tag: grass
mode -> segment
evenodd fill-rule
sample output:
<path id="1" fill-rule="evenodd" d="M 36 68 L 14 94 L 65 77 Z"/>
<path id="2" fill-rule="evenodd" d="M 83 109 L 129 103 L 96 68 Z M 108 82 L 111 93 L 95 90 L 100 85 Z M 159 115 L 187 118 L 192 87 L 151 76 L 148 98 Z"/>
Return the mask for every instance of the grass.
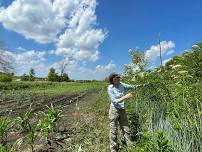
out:
<path id="1" fill-rule="evenodd" d="M 63 83 L 57 84 L 53 87 L 38 88 L 34 88 L 31 90 L 29 91 L 34 92 L 38 94 L 43 93 L 53 95 L 53 96 L 67 93 L 76 93 L 88 91 L 98 89 L 104 84 L 100 82 L 83 83 L 75 83 L 70 82 L 68 83 Z"/>
<path id="2" fill-rule="evenodd" d="M 110 103 L 109 98 L 107 92 L 107 88 L 103 87 L 96 96 L 97 97 L 93 98 L 86 103 L 80 106 L 80 117 L 78 122 L 74 125 L 73 126 L 75 130 L 73 135 L 71 135 L 69 140 L 64 149 L 64 151 L 69 151 L 76 152 L 80 151 L 85 152 L 110 152 L 109 147 L 109 115 L 108 115 Z M 118 141 L 120 149 L 120 152 L 130 152 L 128 151 L 134 152 L 134 148 L 132 149 L 128 149 L 124 144 L 123 140 L 123 136 L 120 129 L 119 128 L 118 137 Z M 132 104 L 130 103 L 125 103 L 128 104 Z"/>
<path id="3" fill-rule="evenodd" d="M 153 152 L 160 151 L 175 151 L 182 152 L 199 151 L 200 147 L 201 139 L 200 135 L 201 131 L 201 111 L 202 107 L 201 102 L 201 97 L 198 93 L 201 89 L 201 83 L 199 83 L 192 85 L 188 95 L 185 91 L 183 95 L 183 90 L 179 90 L 180 94 L 174 94 L 176 98 L 168 95 L 170 90 L 166 90 L 166 86 L 156 83 L 144 88 L 134 91 L 134 98 L 130 101 L 125 103 L 127 112 L 135 115 L 127 115 L 131 118 L 134 118 L 133 125 L 134 129 L 138 129 L 139 138 L 136 141 L 136 151 L 149 151 Z M 89 90 L 99 90 L 95 95 L 87 100 L 88 101 L 80 104 L 80 112 L 72 126 L 74 129 L 74 133 L 70 135 L 70 137 L 64 148 L 64 151 L 69 151 L 76 152 L 80 151 L 93 152 L 95 151 L 100 152 L 109 152 L 109 129 L 108 110 L 110 104 L 106 90 L 106 83 L 97 82 L 89 83 L 56 83 L 46 88 L 40 87 L 40 86 L 27 89 L 21 89 L 22 92 L 29 91 L 38 94 L 45 94 L 56 95 L 70 93 L 77 93 Z M 120 152 L 129 152 L 135 151 L 126 148 L 122 142 L 123 136 L 119 136 L 118 140 L 120 147 Z M 172 90 L 172 85 L 167 88 Z"/>
<path id="4" fill-rule="evenodd" d="M 38 82 L 16 82 L 4 83 L 0 83 L 0 95 L 1 97 L 0 102 L 1 100 L 3 101 L 7 100 L 12 99 L 20 100 L 24 98 L 25 99 L 30 98 L 30 96 L 40 96 L 47 95 L 51 97 L 54 96 L 61 95 L 66 94 L 64 95 L 78 93 L 94 90 L 97 90 L 101 88 L 104 84 L 105 86 L 107 84 L 103 82 L 88 82 L 84 83 L 74 82 L 64 82 L 60 83 L 56 82 L 40 82 L 36 81 Z"/>
<path id="5" fill-rule="evenodd" d="M 109 150 L 109 135 L 108 137 L 109 131 L 109 124 L 108 115 L 109 103 L 108 98 L 106 92 L 106 87 L 103 87 L 103 89 L 99 91 L 99 93 L 89 100 L 80 106 L 80 115 L 79 120 L 75 126 L 75 131 L 73 135 L 70 138 L 64 149 L 64 151 L 69 151 L 76 152 L 80 151 L 93 152 L 108 152 Z"/>

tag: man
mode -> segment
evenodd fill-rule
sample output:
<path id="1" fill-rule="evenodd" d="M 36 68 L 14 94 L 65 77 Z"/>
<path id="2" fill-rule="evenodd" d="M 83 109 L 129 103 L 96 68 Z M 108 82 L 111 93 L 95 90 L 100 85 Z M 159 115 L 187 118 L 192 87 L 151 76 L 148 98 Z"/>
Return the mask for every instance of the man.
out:
<path id="1" fill-rule="evenodd" d="M 132 95 L 131 93 L 127 93 L 125 96 L 125 88 L 133 88 L 135 89 L 141 85 L 130 85 L 120 82 L 120 75 L 119 75 L 115 73 L 111 73 L 109 77 L 110 84 L 107 91 L 111 101 L 109 113 L 110 125 L 110 135 L 109 133 L 110 139 L 110 151 L 113 152 L 117 152 L 118 150 L 117 138 L 118 128 L 118 122 L 119 124 L 125 139 L 127 146 L 132 146 L 131 136 L 130 127 L 129 129 L 128 119 L 125 111 L 124 102 L 125 101 L 133 96 Z"/>

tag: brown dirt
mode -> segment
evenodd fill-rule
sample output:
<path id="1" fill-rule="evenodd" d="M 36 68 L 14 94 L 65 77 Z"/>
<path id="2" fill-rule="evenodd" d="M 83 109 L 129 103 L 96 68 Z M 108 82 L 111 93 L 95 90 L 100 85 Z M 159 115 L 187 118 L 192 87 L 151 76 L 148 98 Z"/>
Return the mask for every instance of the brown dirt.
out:
<path id="1" fill-rule="evenodd" d="M 68 138 L 74 134 L 75 128 L 82 114 L 80 111 L 83 106 L 88 106 L 88 104 L 91 104 L 96 101 L 97 93 L 95 92 L 88 92 L 86 93 L 79 94 L 65 95 L 57 96 L 52 98 L 36 96 L 34 101 L 32 101 L 33 105 L 34 112 L 37 113 L 40 111 L 44 111 L 46 105 L 50 105 L 52 102 L 52 104 L 60 107 L 62 111 L 62 116 L 59 122 L 59 124 L 58 131 L 51 136 L 48 140 L 42 140 L 38 135 L 35 145 L 35 152 L 53 152 L 57 151 L 62 148 Z M 21 105 L 19 106 L 15 106 L 16 104 L 14 100 L 9 102 L 11 104 L 7 104 L 2 107 L 2 102 L 0 105 L 0 118 L 5 116 L 9 113 L 7 112 L 12 110 L 11 114 L 10 112 L 11 117 L 16 117 L 21 113 L 25 111 L 29 106 L 30 102 L 29 100 L 23 101 Z M 24 142 L 21 146 L 20 151 L 24 152 L 28 152 L 30 148 L 28 145 L 28 136 L 27 132 L 21 132 L 15 128 L 9 133 L 8 138 L 8 144 L 12 143 L 18 139 L 19 138 L 23 138 Z M 96 120 L 94 115 L 93 115 L 89 113 L 88 115 L 84 116 L 85 117 L 85 121 L 90 124 Z M 36 115 L 35 118 L 31 120 L 36 123 Z"/>

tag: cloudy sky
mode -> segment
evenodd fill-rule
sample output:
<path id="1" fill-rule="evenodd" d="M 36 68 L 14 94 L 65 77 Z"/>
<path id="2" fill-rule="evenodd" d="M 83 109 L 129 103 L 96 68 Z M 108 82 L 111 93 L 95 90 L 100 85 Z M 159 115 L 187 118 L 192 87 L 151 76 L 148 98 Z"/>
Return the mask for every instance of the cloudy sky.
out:
<path id="1" fill-rule="evenodd" d="M 130 63 L 131 59 L 128 53 L 128 49 L 137 48 L 145 52 L 150 63 L 149 67 L 155 67 L 159 65 L 159 48 L 157 44 L 158 33 L 161 32 L 161 42 L 163 58 L 164 62 L 168 61 L 172 56 L 180 54 L 185 50 L 189 50 L 194 43 L 202 42 L 202 4 L 201 0 L 166 0 L 126 0 L 122 1 L 112 0 L 0 0 L 0 40 L 5 42 L 8 49 L 7 52 L 14 60 L 15 74 L 20 75 L 28 72 L 31 67 L 35 69 L 37 76 L 43 77 L 47 76 L 49 68 L 53 67 L 59 70 L 62 63 L 67 64 L 66 71 L 72 79 L 103 79 L 113 71 L 122 73 L 123 69 L 123 65 Z"/>

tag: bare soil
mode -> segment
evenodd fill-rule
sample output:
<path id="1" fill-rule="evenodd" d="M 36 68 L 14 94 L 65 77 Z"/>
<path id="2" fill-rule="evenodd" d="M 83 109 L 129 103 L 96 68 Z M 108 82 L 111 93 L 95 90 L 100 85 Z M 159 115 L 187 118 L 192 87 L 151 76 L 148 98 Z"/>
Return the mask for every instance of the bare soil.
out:
<path id="1" fill-rule="evenodd" d="M 75 129 L 77 125 L 81 115 L 80 110 L 83 106 L 87 106 L 92 103 L 96 101 L 97 95 L 96 91 L 90 92 L 73 94 L 69 95 L 62 95 L 54 97 L 49 98 L 48 96 L 37 96 L 32 99 L 32 101 L 28 100 L 23 101 L 20 105 L 16 105 L 16 101 L 15 100 L 11 100 L 7 102 L 0 102 L 0 118 L 8 116 L 8 112 L 10 117 L 15 118 L 21 113 L 26 111 L 30 104 L 31 102 L 32 104 L 32 108 L 34 109 L 34 113 L 32 118 L 31 121 L 34 122 L 38 121 L 37 115 L 40 111 L 44 111 L 44 110 L 48 104 L 49 106 L 51 103 L 56 106 L 59 106 L 62 111 L 62 116 L 60 120 L 59 121 L 58 130 L 47 139 L 43 139 L 38 135 L 37 135 L 37 139 L 34 146 L 35 152 L 49 152 L 62 151 L 63 147 L 68 140 L 68 138 L 74 134 Z M 23 143 L 20 148 L 20 151 L 24 152 L 28 152 L 31 151 L 28 142 L 28 134 L 26 131 L 24 132 L 18 130 L 18 128 L 14 128 L 8 135 L 8 139 L 7 143 L 8 145 L 14 143 L 17 139 L 22 138 L 24 142 Z M 89 121 L 90 124 L 94 119 L 89 113 L 89 116 L 86 116 L 86 121 Z"/>

